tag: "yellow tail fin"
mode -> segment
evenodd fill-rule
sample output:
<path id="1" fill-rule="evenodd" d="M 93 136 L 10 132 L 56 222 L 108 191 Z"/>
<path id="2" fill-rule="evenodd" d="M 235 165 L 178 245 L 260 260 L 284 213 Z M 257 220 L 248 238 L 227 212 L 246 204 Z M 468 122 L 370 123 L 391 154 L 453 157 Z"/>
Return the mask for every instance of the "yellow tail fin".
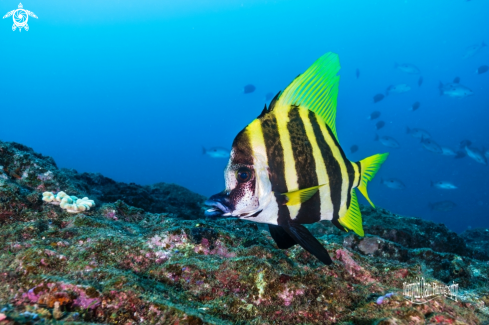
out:
<path id="1" fill-rule="evenodd" d="M 377 154 L 366 158 L 360 161 L 361 167 L 361 179 L 358 188 L 363 195 L 372 206 L 375 207 L 371 200 L 369 198 L 367 190 L 367 185 L 369 181 L 373 179 L 379 169 L 381 165 L 388 157 L 389 153 L 382 154 Z"/>

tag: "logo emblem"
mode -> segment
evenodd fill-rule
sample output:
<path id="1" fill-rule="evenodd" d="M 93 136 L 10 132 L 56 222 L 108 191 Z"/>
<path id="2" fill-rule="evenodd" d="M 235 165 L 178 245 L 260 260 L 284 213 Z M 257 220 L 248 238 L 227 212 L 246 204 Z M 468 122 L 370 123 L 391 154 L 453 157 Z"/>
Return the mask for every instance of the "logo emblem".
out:
<path id="1" fill-rule="evenodd" d="M 24 28 L 27 32 L 29 29 L 29 27 L 27 23 L 28 21 L 28 16 L 30 16 L 37 19 L 38 18 L 33 12 L 23 9 L 23 5 L 19 2 L 18 9 L 8 12 L 3 18 L 7 18 L 8 17 L 13 16 L 13 21 L 12 30 L 14 31 L 18 28 L 19 28 L 19 32 Z"/>

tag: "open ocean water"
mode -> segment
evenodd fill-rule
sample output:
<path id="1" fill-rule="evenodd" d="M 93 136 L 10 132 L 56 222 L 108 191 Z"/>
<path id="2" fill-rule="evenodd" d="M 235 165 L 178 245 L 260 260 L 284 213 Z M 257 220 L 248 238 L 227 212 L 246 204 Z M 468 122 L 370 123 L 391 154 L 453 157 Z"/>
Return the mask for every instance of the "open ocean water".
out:
<path id="1" fill-rule="evenodd" d="M 489 72 L 482 72 L 489 62 L 488 2 L 484 0 L 322 1 L 277 0 L 151 1 L 22 1 L 23 9 L 33 12 L 38 18 L 28 17 L 29 30 L 12 31 L 13 17 L 7 17 L 1 20 L 0 83 L 0 140 L 19 142 L 55 159 L 59 167 L 72 168 L 80 172 L 97 172 L 118 181 L 146 184 L 170 181 L 207 196 L 224 188 L 223 170 L 228 160 L 204 155 L 202 148 L 222 147 L 229 150 L 234 136 L 258 115 L 267 101 L 266 94 L 280 91 L 324 53 L 332 51 L 339 55 L 341 65 L 337 117 L 337 128 L 340 142 L 350 160 L 356 161 L 376 153 L 390 152 L 389 158 L 369 187 L 369 194 L 376 205 L 397 213 L 440 222 L 459 232 L 471 227 L 489 227 Z M 475 152 L 483 156 L 479 162 L 468 156 L 457 158 L 426 150 L 419 139 L 406 134 L 406 127 L 426 130 L 434 142 L 459 154 Z M 460 98 L 440 94 L 440 81 L 449 89 L 456 76 L 460 81 L 451 86 L 464 85 L 471 95 Z M 376 135 L 393 137 L 400 148 L 389 148 L 374 140 Z M 4 15 L 18 8 L 19 2 L 1 0 L 0 8 Z M 385 96 L 388 86 L 406 84 L 409 91 Z M 393 178 L 403 184 L 404 189 L 392 189 L 380 183 Z M 440 189 L 430 185 L 442 181 L 452 183 L 457 189 Z M 404 63 L 418 70 L 413 74 L 394 67 Z M 375 110 L 382 114 L 375 120 L 366 119 Z M 454 202 L 432 210 L 434 202 Z M 245 85 L 254 85 L 254 92 L 244 93 Z M 386 97 L 374 104 L 373 96 L 382 94 Z M 421 103 L 417 110 L 409 110 L 415 102 Z M 376 124 L 380 120 L 386 124 L 377 131 Z M 352 145 L 358 146 L 358 151 L 351 153 Z"/>

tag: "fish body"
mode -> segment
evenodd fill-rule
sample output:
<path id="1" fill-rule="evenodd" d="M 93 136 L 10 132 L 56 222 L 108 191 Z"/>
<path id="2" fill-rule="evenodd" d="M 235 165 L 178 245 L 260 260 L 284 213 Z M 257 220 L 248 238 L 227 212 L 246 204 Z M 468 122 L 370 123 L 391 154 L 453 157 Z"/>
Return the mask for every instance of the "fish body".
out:
<path id="1" fill-rule="evenodd" d="M 357 145 L 352 145 L 350 149 L 350 151 L 352 154 L 358 151 L 358 149 L 359 149 Z"/>
<path id="2" fill-rule="evenodd" d="M 481 42 L 470 46 L 466 48 L 465 53 L 463 57 L 464 59 L 469 58 L 473 56 L 479 52 L 485 47 L 488 46 L 484 43 L 486 42 Z"/>
<path id="3" fill-rule="evenodd" d="M 444 83 L 440 82 L 439 85 L 439 89 L 440 95 L 442 95 L 454 98 L 464 98 L 473 95 L 473 91 L 467 87 L 460 84 L 459 82 L 459 78 L 457 78 L 451 83 L 442 84 Z"/>
<path id="4" fill-rule="evenodd" d="M 415 111 L 415 110 L 419 109 L 420 105 L 420 102 L 418 101 L 414 103 L 410 108 L 411 111 Z"/>
<path id="5" fill-rule="evenodd" d="M 453 150 L 452 149 L 447 147 L 441 146 L 442 152 L 443 155 L 450 156 L 457 156 L 457 153 Z"/>
<path id="6" fill-rule="evenodd" d="M 400 146 L 398 142 L 393 138 L 389 136 L 383 136 L 379 137 L 377 134 L 375 140 L 380 142 L 383 145 L 390 148 L 399 148 Z"/>
<path id="7" fill-rule="evenodd" d="M 487 158 L 486 158 L 484 153 L 478 149 L 474 147 L 465 146 L 465 150 L 468 156 L 477 162 L 482 164 L 487 165 Z"/>
<path id="8" fill-rule="evenodd" d="M 396 69 L 405 73 L 412 74 L 420 74 L 421 72 L 415 65 L 406 63 L 401 64 L 397 64 L 397 62 L 394 67 Z"/>
<path id="9" fill-rule="evenodd" d="M 351 162 L 347 158 L 337 139 L 335 122 L 339 64 L 338 56 L 327 52 L 272 100 L 269 107 L 265 107 L 261 114 L 240 132 L 234 139 L 230 158 L 224 173 L 226 184 L 225 190 L 210 197 L 205 204 L 211 207 L 205 212 L 208 217 L 234 217 L 255 222 L 268 224 L 271 235 L 280 249 L 288 249 L 297 243 L 327 265 L 333 262 L 322 244 L 302 225 L 330 219 L 334 225 L 342 230 L 350 229 L 359 235 L 364 236 L 355 187 L 371 202 L 366 191 L 367 182 L 374 176 L 387 154 L 373 156 L 357 162 Z"/>
<path id="10" fill-rule="evenodd" d="M 437 182 L 431 182 L 431 186 L 440 189 L 457 189 L 457 186 L 449 182 L 444 181 L 441 181 Z"/>
<path id="11" fill-rule="evenodd" d="M 376 129 L 378 130 L 384 127 L 385 126 L 385 122 L 383 121 L 378 121 L 376 124 Z"/>
<path id="12" fill-rule="evenodd" d="M 487 72 L 488 70 L 489 72 L 489 66 L 485 65 L 483 65 L 479 67 L 476 71 L 477 74 L 482 74 Z"/>
<path id="13" fill-rule="evenodd" d="M 440 145 L 439 145 L 431 139 L 427 138 L 429 139 L 422 138 L 421 143 L 423 147 L 427 150 L 435 153 L 442 154 L 442 149 Z"/>
<path id="14" fill-rule="evenodd" d="M 396 84 L 398 85 L 393 85 L 389 86 L 386 90 L 386 94 L 387 96 L 393 94 L 399 94 L 407 92 L 411 90 L 411 88 L 409 85 L 405 84 Z"/>
<path id="15" fill-rule="evenodd" d="M 487 149 L 488 150 L 485 150 L 484 155 L 488 161 L 489 159 L 489 149 Z"/>
<path id="16" fill-rule="evenodd" d="M 246 94 L 253 93 L 256 89 L 256 87 L 254 85 L 250 84 L 243 86 L 243 93 Z"/>
<path id="17" fill-rule="evenodd" d="M 444 200 L 446 201 L 441 201 L 433 203 L 429 203 L 429 206 L 431 210 L 434 210 L 442 212 L 447 212 L 453 210 L 456 206 L 457 205 L 453 202 L 449 200 Z"/>
<path id="18" fill-rule="evenodd" d="M 418 128 L 412 128 L 406 127 L 406 133 L 410 135 L 415 138 L 424 139 L 422 138 L 427 139 L 431 138 L 430 134 L 425 130 Z"/>
<path id="19" fill-rule="evenodd" d="M 371 113 L 367 118 L 367 119 L 372 120 L 377 119 L 379 116 L 380 118 L 381 112 L 377 111 L 375 111 Z"/>
<path id="20" fill-rule="evenodd" d="M 388 178 L 390 179 L 381 179 L 381 184 L 382 184 L 389 188 L 394 189 L 405 189 L 406 187 L 403 183 L 403 182 L 398 179 L 392 178 Z"/>
<path id="21" fill-rule="evenodd" d="M 373 98 L 373 102 L 375 103 L 379 102 L 384 99 L 385 96 L 382 94 L 376 94 Z"/>
<path id="22" fill-rule="evenodd" d="M 212 158 L 229 158 L 230 156 L 230 152 L 228 149 L 220 147 L 212 147 L 214 148 L 207 149 L 203 148 L 203 154 L 208 156 Z"/>

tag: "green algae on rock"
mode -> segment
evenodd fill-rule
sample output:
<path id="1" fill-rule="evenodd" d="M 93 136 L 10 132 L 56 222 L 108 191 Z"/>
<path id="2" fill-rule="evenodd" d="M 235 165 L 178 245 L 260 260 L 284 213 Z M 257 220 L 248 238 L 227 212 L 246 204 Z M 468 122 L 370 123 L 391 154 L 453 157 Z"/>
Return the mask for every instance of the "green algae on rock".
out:
<path id="1" fill-rule="evenodd" d="M 344 234 L 325 223 L 311 225 L 309 229 L 332 254 L 334 265 L 327 267 L 301 248 L 295 247 L 285 251 L 277 248 L 269 233 L 258 225 L 235 219 L 217 220 L 185 220 L 195 217 L 180 215 L 200 210 L 200 201 L 189 195 L 189 206 L 173 212 L 157 213 L 133 206 L 113 192 L 113 201 L 100 200 L 103 195 L 96 196 L 97 207 L 79 214 L 70 214 L 54 206 L 42 202 L 40 193 L 60 187 L 81 196 L 91 195 L 90 183 L 94 178 L 57 169 L 52 160 L 18 144 L 0 143 L 0 148 L 9 155 L 0 154 L 0 164 L 7 167 L 0 191 L 0 324 L 55 323 L 166 324 L 481 324 L 489 322 L 489 313 L 486 306 L 489 302 L 489 263 L 459 236 L 440 225 L 414 218 L 399 217 L 381 209 L 363 208 L 367 236 L 361 237 L 349 233 Z M 454 281 L 460 285 L 460 295 L 456 301 L 440 297 L 427 304 L 417 305 L 402 297 L 403 283 L 416 281 L 419 277 L 442 284 Z M 379 304 L 377 298 L 391 292 L 396 293 Z M 146 198 L 163 206 L 165 200 L 151 198 L 151 194 Z M 158 186 L 160 198 L 168 188 Z M 382 218 L 389 220 L 382 229 Z M 439 237 L 451 238 L 450 242 Z"/>

